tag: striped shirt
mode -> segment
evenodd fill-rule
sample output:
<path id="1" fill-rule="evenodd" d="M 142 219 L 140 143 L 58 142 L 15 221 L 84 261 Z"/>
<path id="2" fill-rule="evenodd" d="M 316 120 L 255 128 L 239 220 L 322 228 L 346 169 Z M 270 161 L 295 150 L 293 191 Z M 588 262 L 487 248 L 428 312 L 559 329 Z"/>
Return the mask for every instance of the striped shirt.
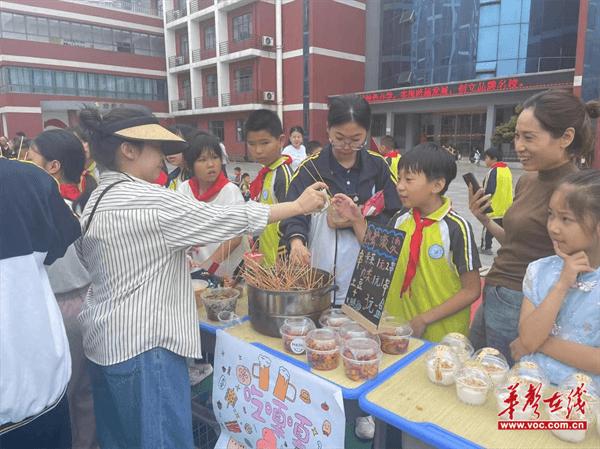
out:
<path id="1" fill-rule="evenodd" d="M 84 230 L 91 211 L 102 191 L 117 181 L 126 180 L 112 188 L 101 200 L 88 230 L 77 243 L 78 252 L 90 274 L 92 282 L 80 319 L 83 326 L 85 355 L 99 365 L 117 364 L 158 346 L 183 356 L 201 358 L 200 335 L 186 252 L 190 246 L 226 241 L 240 234 L 258 234 L 265 228 L 269 215 L 269 207 L 252 202 L 234 206 L 218 206 L 199 202 L 178 193 L 114 171 L 102 172 L 99 186 L 92 195 L 82 215 L 81 222 Z"/>

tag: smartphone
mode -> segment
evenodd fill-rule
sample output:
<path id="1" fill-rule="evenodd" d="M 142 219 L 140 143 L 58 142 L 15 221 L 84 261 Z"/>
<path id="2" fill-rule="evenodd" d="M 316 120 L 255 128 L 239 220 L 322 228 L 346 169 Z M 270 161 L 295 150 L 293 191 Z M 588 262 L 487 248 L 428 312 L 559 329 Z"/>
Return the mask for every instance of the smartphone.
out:
<path id="1" fill-rule="evenodd" d="M 481 188 L 477 180 L 473 174 L 469 172 L 463 175 L 464 180 L 467 185 L 472 187 L 474 193 L 478 191 Z M 493 210 L 490 205 L 485 211 L 485 213 L 489 213 L 493 212 Z"/>

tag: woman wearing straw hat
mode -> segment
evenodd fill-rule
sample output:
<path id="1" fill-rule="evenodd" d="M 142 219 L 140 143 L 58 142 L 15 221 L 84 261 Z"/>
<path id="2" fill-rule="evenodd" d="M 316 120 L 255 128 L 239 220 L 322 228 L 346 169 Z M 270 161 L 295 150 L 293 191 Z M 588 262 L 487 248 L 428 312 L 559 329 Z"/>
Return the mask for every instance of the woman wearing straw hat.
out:
<path id="1" fill-rule="evenodd" d="M 187 145 L 184 140 L 160 126 L 154 116 L 138 110 L 114 109 L 102 118 L 96 110 L 85 110 L 80 113 L 80 124 L 90 132 L 92 156 L 103 169 L 99 186 L 90 198 L 81 218 L 83 236 L 77 244 L 79 254 L 90 274 L 92 283 L 80 318 L 83 324 L 85 354 L 89 360 L 95 401 L 98 438 L 102 447 L 163 447 L 192 448 L 191 403 L 186 357 L 201 358 L 200 335 L 185 251 L 191 246 L 224 241 L 245 233 L 258 233 L 269 223 L 298 214 L 310 213 L 323 207 L 326 199 L 319 182 L 311 186 L 295 201 L 269 207 L 254 203 L 223 207 L 204 203 L 149 183 L 159 175 L 165 154 L 180 152 Z"/>

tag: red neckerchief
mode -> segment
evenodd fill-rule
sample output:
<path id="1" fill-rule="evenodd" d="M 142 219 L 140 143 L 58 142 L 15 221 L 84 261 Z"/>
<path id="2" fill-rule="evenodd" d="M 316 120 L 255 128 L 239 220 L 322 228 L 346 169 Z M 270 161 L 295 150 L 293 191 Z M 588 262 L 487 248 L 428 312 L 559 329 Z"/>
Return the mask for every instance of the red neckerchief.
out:
<path id="1" fill-rule="evenodd" d="M 498 168 L 505 168 L 508 166 L 503 162 L 495 162 L 491 168 L 491 169 Z"/>
<path id="2" fill-rule="evenodd" d="M 222 171 L 221 172 L 216 180 L 207 191 L 202 194 L 199 193 L 199 185 L 198 181 L 196 177 L 192 177 L 189 181 L 189 185 L 191 189 L 194 196 L 198 201 L 207 202 L 216 196 L 229 182 L 229 181 Z"/>
<path id="3" fill-rule="evenodd" d="M 435 223 L 437 221 L 426 218 L 421 219 L 421 212 L 417 209 L 413 209 L 413 216 L 416 226 L 415 230 L 411 238 L 409 257 L 403 284 L 401 291 L 401 295 L 408 290 L 416 273 L 420 255 L 420 251 L 423 235 L 423 229 Z"/>
<path id="4" fill-rule="evenodd" d="M 264 166 L 258 173 L 257 177 L 251 182 L 250 187 L 250 196 L 253 201 L 258 199 L 263 188 L 264 182 L 265 177 L 269 172 L 277 169 L 281 164 L 280 164 L 275 167 L 271 169 L 270 166 Z M 282 164 L 289 165 L 292 163 L 292 158 L 289 156 L 283 156 L 286 158 Z"/>
<path id="5" fill-rule="evenodd" d="M 164 187 L 165 186 L 167 185 L 168 181 L 168 176 L 162 169 L 158 177 L 151 183 L 156 184 L 157 184 Z"/>
<path id="6" fill-rule="evenodd" d="M 63 198 L 71 201 L 75 201 L 81 194 L 81 192 L 76 184 L 60 184 L 59 187 L 60 193 Z"/>
<path id="7" fill-rule="evenodd" d="M 400 155 L 399 154 L 397 151 L 393 150 L 394 151 L 390 151 L 383 157 L 390 158 L 394 158 Z"/>

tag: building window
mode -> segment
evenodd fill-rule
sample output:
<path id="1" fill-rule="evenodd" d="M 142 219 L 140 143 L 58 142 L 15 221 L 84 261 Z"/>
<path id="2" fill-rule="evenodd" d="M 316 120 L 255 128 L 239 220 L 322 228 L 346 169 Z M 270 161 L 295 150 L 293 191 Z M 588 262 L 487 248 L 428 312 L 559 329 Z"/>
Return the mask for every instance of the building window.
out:
<path id="1" fill-rule="evenodd" d="M 127 98 L 150 101 L 163 101 L 167 99 L 165 80 L 123 76 L 107 75 L 95 73 L 50 70 L 24 67 L 3 67 L 0 71 L 0 79 L 2 83 L 0 91 L 5 92 L 36 93 L 98 97 L 105 98 Z"/>
<path id="2" fill-rule="evenodd" d="M 219 138 L 222 143 L 224 140 L 224 121 L 218 120 L 216 121 L 209 121 L 209 125 L 208 127 L 210 132 Z"/>
<path id="3" fill-rule="evenodd" d="M 244 142 L 245 140 L 244 127 L 245 129 L 245 121 L 241 119 L 237 119 L 239 120 L 236 120 L 236 141 L 239 142 Z"/>
<path id="4" fill-rule="evenodd" d="M 211 50 L 216 48 L 215 30 L 215 26 L 207 26 L 204 30 L 204 48 L 207 50 Z"/>
<path id="5" fill-rule="evenodd" d="M 214 74 L 208 74 L 206 77 L 206 97 L 216 97 L 218 94 L 218 89 L 217 74 L 212 73 Z"/>
<path id="6" fill-rule="evenodd" d="M 245 92 L 249 92 L 253 90 L 253 71 L 252 67 L 246 67 L 235 71 L 235 91 L 240 93 Z"/>
<path id="7" fill-rule="evenodd" d="M 189 54 L 189 50 L 188 37 L 187 35 L 180 35 L 179 38 L 179 42 L 180 46 L 179 51 L 179 55 L 186 56 Z"/>
<path id="8" fill-rule="evenodd" d="M 373 114 L 371 124 L 371 135 L 374 137 L 380 137 L 386 135 L 386 114 Z"/>
<path id="9" fill-rule="evenodd" d="M 250 38 L 252 34 L 252 15 L 249 13 L 239 16 L 233 18 L 233 41 L 240 41 L 245 40 Z"/>
<path id="10" fill-rule="evenodd" d="M 93 26 L 82 23 L 16 14 L 3 11 L 0 14 L 0 34 L 2 38 L 44 42 L 68 46 L 73 46 L 139 54 L 164 57 L 164 41 L 162 36 L 127 31 L 98 26 Z"/>

